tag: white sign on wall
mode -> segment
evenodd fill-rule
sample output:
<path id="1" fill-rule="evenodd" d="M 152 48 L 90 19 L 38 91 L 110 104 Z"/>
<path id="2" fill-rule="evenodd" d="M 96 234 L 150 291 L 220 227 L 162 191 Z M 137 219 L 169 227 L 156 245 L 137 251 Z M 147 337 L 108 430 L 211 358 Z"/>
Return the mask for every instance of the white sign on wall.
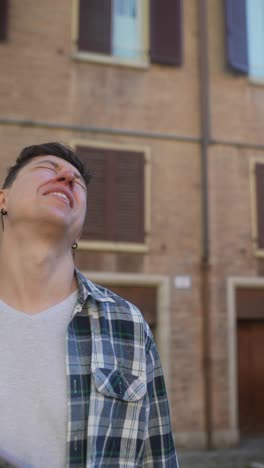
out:
<path id="1" fill-rule="evenodd" d="M 187 275 L 182 275 L 178 276 L 175 276 L 174 279 L 174 285 L 176 289 L 191 289 L 192 283 L 192 281 L 191 276 Z"/>

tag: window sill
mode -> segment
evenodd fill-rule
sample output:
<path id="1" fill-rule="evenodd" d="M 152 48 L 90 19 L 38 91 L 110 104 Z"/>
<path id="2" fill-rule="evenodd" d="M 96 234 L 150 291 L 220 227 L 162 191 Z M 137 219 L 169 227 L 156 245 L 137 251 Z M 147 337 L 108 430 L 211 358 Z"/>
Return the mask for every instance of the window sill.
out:
<path id="1" fill-rule="evenodd" d="M 254 85 L 259 86 L 264 86 L 264 76 L 262 77 L 255 77 L 249 76 L 249 83 L 254 86 Z"/>
<path id="2" fill-rule="evenodd" d="M 139 253 L 148 253 L 148 246 L 145 244 L 120 242 L 92 241 L 87 241 L 83 240 L 78 243 L 78 250 L 102 251 L 115 252 Z"/>
<path id="3" fill-rule="evenodd" d="M 117 57 L 100 54 L 94 54 L 85 52 L 75 51 L 72 56 L 73 60 L 83 62 L 88 62 L 101 64 L 119 66 L 147 70 L 149 67 L 149 62 L 146 58 L 141 60 L 137 59 L 124 59 Z"/>
<path id="4" fill-rule="evenodd" d="M 256 258 L 264 258 L 264 249 L 255 248 L 254 250 L 254 254 Z"/>

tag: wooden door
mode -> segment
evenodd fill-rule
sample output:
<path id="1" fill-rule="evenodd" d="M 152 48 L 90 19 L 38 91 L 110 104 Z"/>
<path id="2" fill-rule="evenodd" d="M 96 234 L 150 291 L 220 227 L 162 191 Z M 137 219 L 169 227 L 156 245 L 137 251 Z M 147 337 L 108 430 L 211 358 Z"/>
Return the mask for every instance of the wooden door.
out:
<path id="1" fill-rule="evenodd" d="M 264 434 L 264 319 L 251 320 L 249 319 L 238 320 L 238 383 L 239 405 L 239 424 L 241 433 L 251 435 Z"/>

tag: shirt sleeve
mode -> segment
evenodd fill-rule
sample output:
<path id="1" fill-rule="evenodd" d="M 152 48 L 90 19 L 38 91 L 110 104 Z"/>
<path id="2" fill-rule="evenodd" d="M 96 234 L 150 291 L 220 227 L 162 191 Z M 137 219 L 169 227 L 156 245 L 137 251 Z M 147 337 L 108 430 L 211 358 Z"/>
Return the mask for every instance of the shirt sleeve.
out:
<path id="1" fill-rule="evenodd" d="M 147 390 L 149 402 L 149 413 L 148 426 L 146 431 L 145 450 L 143 460 L 143 467 L 162 468 L 179 468 L 171 427 L 170 415 L 165 383 L 160 361 L 155 343 L 153 341 L 147 356 Z"/>

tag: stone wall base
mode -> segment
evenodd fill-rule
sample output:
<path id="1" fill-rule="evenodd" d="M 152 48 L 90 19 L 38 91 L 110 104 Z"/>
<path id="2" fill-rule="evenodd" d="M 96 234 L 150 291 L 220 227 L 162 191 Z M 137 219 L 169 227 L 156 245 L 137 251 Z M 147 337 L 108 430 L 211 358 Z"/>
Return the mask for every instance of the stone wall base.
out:
<path id="1" fill-rule="evenodd" d="M 174 434 L 175 438 L 176 448 L 182 450 L 207 450 L 207 435 L 204 431 L 198 432 L 193 432 L 177 432 Z M 212 435 L 212 440 L 213 448 L 217 448 L 234 447 L 238 444 L 239 440 L 239 434 L 237 430 L 224 430 L 222 431 L 214 431 Z"/>

